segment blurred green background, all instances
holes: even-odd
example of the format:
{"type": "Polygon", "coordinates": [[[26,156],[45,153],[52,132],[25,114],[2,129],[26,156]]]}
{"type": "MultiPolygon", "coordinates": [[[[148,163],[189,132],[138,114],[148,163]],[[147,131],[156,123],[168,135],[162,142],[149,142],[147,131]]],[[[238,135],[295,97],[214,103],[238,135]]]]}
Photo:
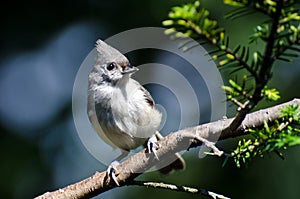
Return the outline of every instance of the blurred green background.
{"type": "MultiPolygon", "coordinates": [[[[99,38],[104,39],[125,30],[141,27],[154,26],[161,26],[161,22],[166,19],[171,6],[178,5],[188,1],[171,0],[167,1],[137,1],[129,0],[125,1],[117,0],[106,1],[100,0],[61,0],[43,1],[31,0],[23,1],[13,0],[1,2],[0,13],[1,29],[0,46],[0,89],[1,93],[0,102],[0,155],[1,159],[0,170],[1,175],[0,188],[0,198],[31,198],[45,192],[59,188],[78,181],[106,168],[90,155],[84,147],[77,135],[72,116],[71,98],[73,85],[76,73],[82,61],[94,46],[95,42],[99,38]]],[[[147,173],[138,179],[163,181],[183,185],[197,186],[220,193],[233,198],[300,198],[299,179],[300,157],[300,146],[283,151],[286,159],[282,160],[272,153],[263,159],[257,159],[247,168],[238,169],[230,162],[222,169],[222,160],[212,157],[198,159],[196,150],[184,154],[187,164],[187,170],[165,177],[155,173],[147,173]]],[[[267,19],[261,14],[250,15],[237,20],[225,21],[222,16],[231,9],[218,0],[202,0],[202,5],[210,10],[213,17],[219,20],[221,25],[225,27],[231,38],[232,44],[246,43],[256,24],[263,22],[267,19]]],[[[274,68],[274,72],[270,87],[276,87],[282,94],[281,102],[287,101],[300,96],[300,62],[299,58],[290,63],[278,62],[274,68]]],[[[149,188],[133,187],[121,187],[107,192],[95,198],[134,198],[138,197],[149,198],[199,198],[199,196],[149,188]]],[[[237,140],[228,140],[220,143],[219,147],[226,148],[233,147],[237,140]]],[[[233,113],[233,109],[229,107],[229,115],[233,113]]],[[[270,104],[261,103],[261,108],[270,104]]],[[[228,74],[224,73],[224,81],[228,74]]]]}

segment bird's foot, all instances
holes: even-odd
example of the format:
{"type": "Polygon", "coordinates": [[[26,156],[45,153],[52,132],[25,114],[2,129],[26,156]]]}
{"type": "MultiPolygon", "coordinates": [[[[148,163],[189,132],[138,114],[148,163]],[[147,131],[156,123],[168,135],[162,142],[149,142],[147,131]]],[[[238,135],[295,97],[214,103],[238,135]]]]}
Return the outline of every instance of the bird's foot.
{"type": "Polygon", "coordinates": [[[158,156],[157,155],[157,150],[159,147],[159,145],[157,143],[157,139],[155,135],[154,135],[148,139],[147,144],[147,151],[148,149],[149,153],[153,153],[156,159],[159,160],[158,156]]]}
{"type": "Polygon", "coordinates": [[[107,173],[110,178],[114,181],[117,186],[120,186],[118,181],[117,180],[116,174],[118,174],[118,170],[115,168],[120,164],[119,162],[115,160],[115,161],[112,162],[107,169],[107,173]]]}

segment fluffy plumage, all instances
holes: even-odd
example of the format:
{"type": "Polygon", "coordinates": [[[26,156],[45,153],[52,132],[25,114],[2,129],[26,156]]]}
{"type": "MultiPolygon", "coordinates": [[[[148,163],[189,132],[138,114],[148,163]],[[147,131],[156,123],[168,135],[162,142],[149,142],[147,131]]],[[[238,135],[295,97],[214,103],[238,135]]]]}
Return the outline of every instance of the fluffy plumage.
{"type": "Polygon", "coordinates": [[[138,69],[135,67],[131,66],[129,62],[125,56],[115,49],[111,47],[102,41],[98,39],[97,44],[98,55],[95,64],[89,76],[88,107],[88,113],[90,120],[97,132],[103,140],[114,147],[117,147],[128,151],[144,144],[146,140],[156,132],[161,122],[161,113],[154,107],[154,101],[148,91],[137,82],[130,77],[138,69]]]}

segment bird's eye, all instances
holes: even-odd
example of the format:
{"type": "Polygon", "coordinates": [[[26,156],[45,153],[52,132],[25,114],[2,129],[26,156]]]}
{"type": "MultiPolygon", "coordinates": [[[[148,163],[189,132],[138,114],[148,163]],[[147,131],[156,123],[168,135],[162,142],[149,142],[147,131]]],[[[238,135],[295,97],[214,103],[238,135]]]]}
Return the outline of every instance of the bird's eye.
{"type": "Polygon", "coordinates": [[[107,70],[111,71],[112,70],[116,67],[116,63],[112,62],[113,63],[108,64],[106,68],[107,68],[107,70]]]}

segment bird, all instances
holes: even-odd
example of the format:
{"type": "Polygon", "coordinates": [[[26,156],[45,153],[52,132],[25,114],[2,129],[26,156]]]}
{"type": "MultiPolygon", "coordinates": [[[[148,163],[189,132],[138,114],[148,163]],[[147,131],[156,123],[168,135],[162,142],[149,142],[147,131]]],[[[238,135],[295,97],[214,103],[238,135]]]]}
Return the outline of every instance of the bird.
{"type": "MultiPolygon", "coordinates": [[[[130,151],[140,146],[146,147],[149,153],[153,153],[158,160],[156,150],[160,147],[156,144],[158,140],[163,138],[158,131],[162,119],[162,115],[157,109],[154,101],[150,93],[137,81],[132,78],[132,74],[138,72],[138,68],[130,64],[129,60],[121,53],[116,49],[99,39],[96,42],[96,47],[97,53],[94,65],[88,76],[88,98],[87,113],[90,121],[93,127],[102,140],[114,148],[119,148],[122,154],[112,162],[107,169],[107,173],[118,186],[119,184],[116,177],[116,167],[123,158],[127,156],[130,151]]],[[[176,153],[173,163],[170,164],[160,169],[160,172],[166,174],[173,170],[181,170],[185,169],[185,163],[182,157],[176,153]]]]}

